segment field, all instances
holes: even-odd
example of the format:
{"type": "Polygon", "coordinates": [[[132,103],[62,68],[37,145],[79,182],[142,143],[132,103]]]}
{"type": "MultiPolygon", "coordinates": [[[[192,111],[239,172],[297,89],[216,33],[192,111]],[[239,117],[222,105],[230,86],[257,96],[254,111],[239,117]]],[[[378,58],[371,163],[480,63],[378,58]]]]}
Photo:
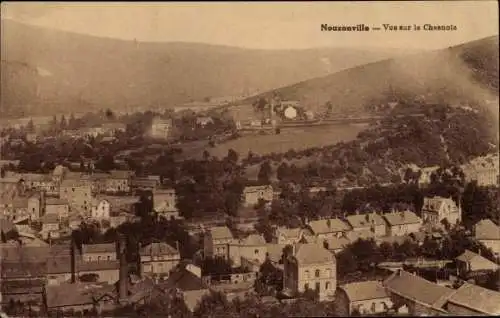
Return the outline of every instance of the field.
{"type": "Polygon", "coordinates": [[[274,134],[268,135],[249,135],[217,145],[215,148],[208,149],[211,155],[220,157],[226,156],[229,149],[233,149],[239,153],[241,157],[246,156],[250,150],[255,154],[284,153],[291,149],[300,150],[314,147],[318,147],[335,144],[342,141],[349,141],[355,139],[358,133],[365,128],[360,125],[331,125],[333,126],[311,127],[306,127],[286,129],[282,129],[279,135],[274,134]]]}

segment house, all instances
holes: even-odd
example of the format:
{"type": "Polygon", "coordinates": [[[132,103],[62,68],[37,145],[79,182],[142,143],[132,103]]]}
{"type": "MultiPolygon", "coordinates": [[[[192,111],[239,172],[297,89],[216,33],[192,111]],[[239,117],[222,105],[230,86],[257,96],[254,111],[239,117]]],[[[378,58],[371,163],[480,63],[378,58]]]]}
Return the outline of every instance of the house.
{"type": "Polygon", "coordinates": [[[117,260],[101,260],[97,261],[83,262],[78,262],[76,268],[79,282],[88,279],[84,277],[92,277],[91,279],[97,282],[103,282],[108,284],[112,284],[116,283],[119,279],[119,274],[120,262],[117,260]]]}
{"type": "Polygon", "coordinates": [[[83,217],[77,214],[70,214],[68,218],[68,225],[71,230],[74,230],[79,228],[84,219],[83,218],[83,217]]]}
{"type": "Polygon", "coordinates": [[[419,232],[422,225],[422,219],[413,212],[408,210],[404,211],[388,213],[384,214],[383,217],[387,223],[387,229],[386,236],[403,236],[419,232]]]}
{"type": "Polygon", "coordinates": [[[430,224],[434,226],[441,226],[443,221],[446,219],[450,225],[454,225],[461,222],[461,207],[456,204],[451,198],[446,198],[438,196],[433,197],[425,197],[424,202],[421,213],[422,214],[423,222],[430,224]]]}
{"type": "Polygon", "coordinates": [[[105,300],[99,297],[99,292],[102,286],[89,283],[66,283],[59,285],[49,285],[44,290],[45,298],[44,307],[49,316],[53,316],[58,314],[62,314],[75,316],[82,315],[87,315],[98,312],[99,302],[105,300]]]}
{"type": "Polygon", "coordinates": [[[229,245],[229,257],[231,261],[233,267],[239,267],[246,262],[250,262],[261,265],[265,261],[266,257],[267,248],[265,239],[262,235],[254,234],[250,234],[250,235],[229,245]]]}
{"type": "Polygon", "coordinates": [[[489,219],[485,219],[476,223],[473,229],[474,235],[477,241],[478,241],[484,245],[488,248],[491,249],[494,254],[499,255],[500,253],[500,227],[494,223],[489,219]]]}
{"type": "Polygon", "coordinates": [[[286,294],[293,295],[304,292],[309,289],[316,290],[319,294],[320,301],[328,299],[334,296],[336,288],[337,279],[336,272],[336,260],[334,254],[317,244],[296,244],[292,246],[292,251],[284,259],[283,289],[286,294]]]}
{"type": "Polygon", "coordinates": [[[117,259],[116,245],[113,243],[103,243],[99,244],[82,244],[81,249],[81,257],[83,262],[102,261],[106,260],[109,261],[116,261],[117,259]]]}
{"type": "Polygon", "coordinates": [[[361,281],[347,284],[339,287],[335,297],[337,312],[340,316],[350,316],[354,313],[357,313],[361,315],[378,315],[386,313],[392,308],[392,303],[390,295],[380,281],[361,281]]]}
{"type": "Polygon", "coordinates": [[[383,218],[379,214],[373,213],[369,213],[362,215],[359,214],[347,216],[346,220],[354,232],[365,233],[370,232],[372,233],[365,238],[372,237],[380,237],[386,235],[386,223],[383,218]]]}
{"type": "Polygon", "coordinates": [[[92,201],[92,196],[91,187],[90,183],[82,180],[63,180],[60,186],[60,199],[66,200],[69,202],[70,210],[75,209],[90,214],[91,207],[92,201]]]}
{"type": "Polygon", "coordinates": [[[58,238],[59,236],[59,232],[61,229],[59,216],[54,214],[46,214],[41,218],[42,226],[41,234],[44,239],[53,238],[58,238]]]}
{"type": "Polygon", "coordinates": [[[448,314],[443,307],[447,299],[455,290],[438,285],[418,276],[399,269],[382,283],[390,295],[392,303],[394,304],[395,309],[406,307],[410,316],[419,316],[426,315],[435,316],[448,314]]]}
{"type": "Polygon", "coordinates": [[[168,276],[171,270],[175,268],[179,264],[181,257],[178,248],[174,248],[166,243],[158,243],[154,242],[140,249],[140,260],[141,264],[142,272],[146,274],[154,274],[164,276],[168,276]]]}
{"type": "Polygon", "coordinates": [[[16,303],[21,302],[24,306],[29,305],[33,308],[42,302],[43,298],[43,287],[46,283],[45,276],[44,263],[39,261],[26,261],[22,262],[2,259],[0,262],[0,296],[0,306],[5,306],[12,302],[16,303]]]}
{"type": "Polygon", "coordinates": [[[261,185],[257,186],[246,186],[243,191],[243,206],[253,206],[257,204],[262,200],[268,202],[272,201],[274,193],[271,185],[261,185]]]}
{"type": "Polygon", "coordinates": [[[153,193],[153,199],[154,211],[158,213],[159,215],[164,217],[168,219],[172,218],[176,219],[179,218],[179,213],[176,204],[177,198],[175,189],[156,189],[153,193]]]}
{"type": "Polygon", "coordinates": [[[485,258],[480,255],[470,251],[471,250],[467,250],[456,258],[455,261],[460,274],[462,277],[466,277],[469,273],[473,272],[482,271],[495,271],[500,267],[497,264],[485,258]]]}
{"type": "Polygon", "coordinates": [[[303,238],[304,234],[304,230],[299,228],[293,228],[277,227],[274,232],[273,235],[272,242],[275,244],[292,244],[299,243],[299,241],[303,238]]]}
{"type": "Polygon", "coordinates": [[[126,193],[130,192],[131,186],[130,188],[130,183],[132,178],[134,174],[132,171],[124,170],[111,170],[109,175],[104,181],[105,184],[104,189],[106,193],[126,193]]]}
{"type": "Polygon", "coordinates": [[[130,186],[132,191],[142,190],[143,191],[155,191],[159,185],[159,181],[151,179],[146,177],[144,178],[140,178],[136,177],[131,180],[130,186]]]}
{"type": "Polygon", "coordinates": [[[221,257],[229,260],[229,245],[234,242],[234,237],[230,229],[226,226],[215,226],[217,227],[212,227],[205,233],[204,238],[204,253],[205,257],[221,257]]]}
{"type": "Polygon", "coordinates": [[[481,315],[500,316],[500,294],[499,292],[488,289],[472,284],[465,283],[449,296],[444,308],[452,315],[459,316],[476,316],[481,315]]]}
{"type": "Polygon", "coordinates": [[[336,218],[332,218],[334,219],[318,220],[312,221],[308,223],[307,227],[311,230],[312,234],[321,239],[325,239],[335,237],[339,237],[343,236],[346,232],[351,230],[350,226],[345,222],[336,218]]]}
{"type": "Polygon", "coordinates": [[[201,278],[201,273],[198,275],[188,268],[193,265],[189,264],[187,265],[181,266],[173,271],[166,281],[160,283],[155,287],[160,291],[155,296],[162,299],[171,292],[175,292],[181,296],[189,311],[193,312],[201,300],[203,296],[210,294],[210,290],[201,278]]]}
{"type": "Polygon", "coordinates": [[[168,139],[170,136],[172,128],[172,120],[170,119],[162,119],[158,117],[154,117],[152,121],[150,130],[148,135],[153,138],[158,139],[168,139]]]}
{"type": "Polygon", "coordinates": [[[420,169],[420,175],[418,180],[418,184],[420,187],[424,187],[428,186],[431,182],[431,177],[432,173],[433,173],[439,169],[439,166],[430,166],[432,167],[427,167],[420,169]]]}
{"type": "Polygon", "coordinates": [[[92,199],[91,213],[91,217],[94,219],[101,220],[106,219],[106,220],[110,219],[110,215],[111,207],[110,202],[104,199],[100,200],[98,200],[94,199],[93,201],[92,199]]]}
{"type": "Polygon", "coordinates": [[[335,237],[324,239],[323,243],[325,248],[332,252],[336,254],[340,252],[345,249],[346,246],[352,242],[346,237],[344,236],[340,237],[335,237]]]}
{"type": "Polygon", "coordinates": [[[196,125],[203,127],[207,126],[209,124],[213,124],[214,122],[212,118],[208,116],[201,116],[196,118],[196,125]]]}
{"type": "Polygon", "coordinates": [[[45,202],[45,214],[50,214],[57,215],[60,219],[63,218],[68,218],[69,214],[69,204],[67,200],[55,198],[47,198],[45,202]]]}

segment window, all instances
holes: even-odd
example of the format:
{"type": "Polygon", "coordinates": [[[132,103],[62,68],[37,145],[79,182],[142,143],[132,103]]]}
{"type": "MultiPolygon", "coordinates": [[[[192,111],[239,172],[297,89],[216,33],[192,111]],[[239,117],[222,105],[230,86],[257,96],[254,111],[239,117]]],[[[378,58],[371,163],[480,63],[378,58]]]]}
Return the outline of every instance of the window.
{"type": "Polygon", "coordinates": [[[316,282],[315,287],[316,291],[320,291],[320,282],[316,282]]]}
{"type": "Polygon", "coordinates": [[[318,268],[315,272],[315,277],[320,277],[320,271],[318,268]]]}
{"type": "Polygon", "coordinates": [[[304,275],[306,279],[307,279],[311,278],[309,276],[309,273],[310,275],[309,270],[305,270],[305,275],[304,275]]]}
{"type": "Polygon", "coordinates": [[[330,282],[326,282],[325,285],[325,290],[328,290],[330,287],[330,282]]]}
{"type": "Polygon", "coordinates": [[[101,257],[99,256],[97,256],[97,261],[100,261],[101,257]]]}
{"type": "Polygon", "coordinates": [[[110,256],[107,256],[107,257],[108,262],[111,258],[110,256]]]}
{"type": "Polygon", "coordinates": [[[259,250],[257,249],[255,249],[254,252],[254,254],[257,254],[255,255],[259,254],[259,250]]]}
{"type": "Polygon", "coordinates": [[[306,283],[304,285],[304,290],[308,290],[309,289],[309,285],[310,284],[306,283]]]}

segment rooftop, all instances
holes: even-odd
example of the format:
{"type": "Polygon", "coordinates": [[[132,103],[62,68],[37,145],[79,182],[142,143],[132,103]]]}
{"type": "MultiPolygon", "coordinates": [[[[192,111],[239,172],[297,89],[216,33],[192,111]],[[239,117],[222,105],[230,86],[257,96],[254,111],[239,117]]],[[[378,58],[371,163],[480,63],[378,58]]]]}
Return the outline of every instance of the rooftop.
{"type": "Polygon", "coordinates": [[[116,253],[116,245],[113,243],[104,243],[100,244],[82,244],[82,252],[83,254],[100,253],[116,253]]]}
{"type": "Polygon", "coordinates": [[[496,291],[490,290],[476,285],[465,283],[454,293],[448,298],[448,302],[463,306],[487,315],[497,316],[500,315],[500,293],[496,291]]]}
{"type": "Polygon", "coordinates": [[[211,227],[209,230],[211,234],[212,239],[232,239],[233,237],[233,235],[229,228],[226,226],[219,226],[215,227],[211,227]]]}
{"type": "Polygon", "coordinates": [[[175,248],[167,244],[168,243],[161,242],[159,243],[155,242],[143,247],[142,247],[140,251],[140,255],[146,256],[153,255],[174,255],[179,253],[175,248]]]}
{"type": "Polygon", "coordinates": [[[476,224],[474,228],[475,234],[476,239],[481,240],[500,240],[500,226],[496,225],[492,220],[488,219],[484,219],[476,223],[476,224]]]}
{"type": "Polygon", "coordinates": [[[358,301],[375,299],[386,298],[390,296],[380,281],[364,281],[362,282],[357,282],[344,285],[340,287],[344,291],[351,302],[358,301]]]}
{"type": "Polygon", "coordinates": [[[454,292],[454,290],[449,288],[438,285],[418,276],[409,273],[401,270],[392,275],[382,283],[387,289],[387,290],[400,296],[411,299],[423,305],[437,309],[442,310],[441,308],[444,304],[446,298],[454,292]]]}
{"type": "Polygon", "coordinates": [[[250,234],[250,235],[246,237],[240,241],[240,244],[245,245],[251,246],[254,245],[264,245],[267,243],[262,235],[254,234],[250,234]]]}
{"type": "Polygon", "coordinates": [[[475,262],[481,262],[483,267],[487,266],[493,269],[499,267],[497,264],[485,258],[484,257],[469,250],[464,250],[466,251],[456,258],[456,260],[457,260],[468,263],[475,262]]]}
{"type": "Polygon", "coordinates": [[[416,214],[410,211],[406,210],[406,211],[387,213],[383,215],[388,224],[392,226],[396,225],[411,224],[420,223],[423,221],[416,214]]]}
{"type": "Polygon", "coordinates": [[[64,199],[54,198],[47,198],[46,201],[46,205],[68,205],[68,201],[64,199]]]}
{"type": "Polygon", "coordinates": [[[317,264],[332,263],[336,262],[335,256],[331,252],[320,245],[315,243],[311,243],[309,244],[297,244],[296,247],[295,257],[299,263],[299,264],[303,265],[310,264],[317,264]]]}
{"type": "Polygon", "coordinates": [[[46,297],[47,307],[52,308],[72,306],[79,305],[89,304],[93,304],[96,297],[97,293],[102,287],[102,285],[95,284],[89,283],[77,283],[73,284],[65,283],[60,285],[51,285],[47,286],[46,291],[46,297]]]}
{"type": "Polygon", "coordinates": [[[385,225],[385,222],[383,218],[379,215],[375,213],[366,213],[368,214],[360,215],[351,215],[346,218],[351,227],[355,228],[368,227],[372,225],[373,224],[377,226],[380,225],[385,225]]]}

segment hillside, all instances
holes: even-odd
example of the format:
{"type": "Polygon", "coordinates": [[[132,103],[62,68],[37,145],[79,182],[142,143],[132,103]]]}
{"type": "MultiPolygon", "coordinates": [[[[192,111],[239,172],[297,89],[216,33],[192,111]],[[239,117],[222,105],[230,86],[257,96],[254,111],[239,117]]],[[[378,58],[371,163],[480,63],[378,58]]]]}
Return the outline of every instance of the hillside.
{"type": "Polygon", "coordinates": [[[400,171],[410,164],[422,167],[450,164],[460,165],[491,152],[498,152],[499,139],[497,133],[499,124],[485,111],[479,112],[439,105],[427,105],[422,117],[398,117],[390,115],[379,123],[361,132],[355,140],[330,146],[316,147],[301,151],[291,150],[284,153],[261,156],[255,156],[250,160],[246,160],[247,170],[258,172],[257,166],[268,159],[276,167],[284,163],[284,168],[274,170],[279,176],[281,169],[281,179],[308,180],[318,179],[324,182],[332,182],[340,186],[354,186],[380,183],[397,182],[401,178],[400,171]]]}
{"type": "Polygon", "coordinates": [[[268,98],[277,93],[283,100],[299,100],[307,107],[311,109],[321,109],[327,102],[331,102],[334,112],[364,113],[372,110],[372,106],[382,103],[420,99],[428,103],[448,103],[467,102],[477,104],[483,104],[489,100],[498,100],[499,79],[499,40],[498,36],[494,36],[437,51],[418,53],[359,66],[322,77],[308,80],[262,94],[248,100],[250,103],[261,97],[268,98]]]}
{"type": "Polygon", "coordinates": [[[404,52],[400,51],[373,49],[340,49],[334,48],[299,50],[254,50],[194,43],[146,43],[94,37],[32,26],[4,19],[2,23],[1,49],[2,72],[10,75],[2,75],[1,110],[3,115],[21,115],[21,109],[49,113],[64,110],[68,112],[77,110],[107,107],[117,109],[124,106],[157,106],[172,107],[176,104],[216,96],[232,96],[273,89],[347,68],[387,58],[404,52]],[[24,65],[37,72],[17,71],[17,65],[24,65]]]}

